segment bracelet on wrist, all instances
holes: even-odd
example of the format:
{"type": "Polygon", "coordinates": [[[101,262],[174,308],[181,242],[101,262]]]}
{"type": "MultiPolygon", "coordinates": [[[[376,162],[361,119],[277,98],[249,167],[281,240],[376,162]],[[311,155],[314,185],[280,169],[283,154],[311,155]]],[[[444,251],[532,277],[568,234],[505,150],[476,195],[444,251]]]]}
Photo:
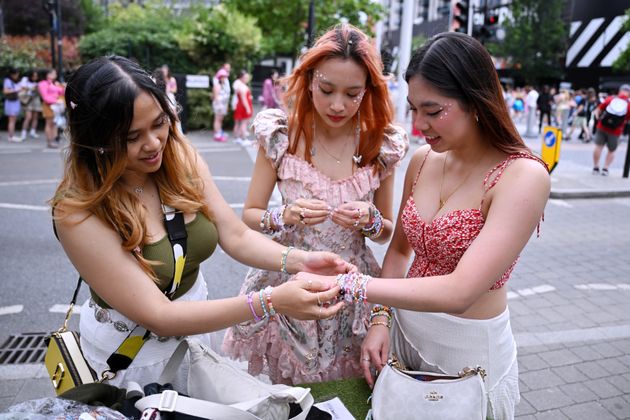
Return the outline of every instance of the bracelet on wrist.
{"type": "Polygon", "coordinates": [[[290,274],[287,270],[287,259],[290,252],[294,249],[296,249],[292,246],[288,246],[282,253],[281,260],[281,269],[280,271],[285,274],[290,274]]]}
{"type": "Polygon", "coordinates": [[[254,320],[258,322],[262,320],[263,318],[257,315],[257,314],[253,305],[253,296],[255,292],[252,291],[248,293],[247,298],[247,302],[252,313],[254,320]]]}
{"type": "Polygon", "coordinates": [[[388,321],[370,321],[369,326],[370,327],[374,326],[375,325],[380,325],[384,326],[388,328],[391,328],[391,323],[388,321]]]}
{"type": "Polygon", "coordinates": [[[265,304],[265,302],[263,294],[264,294],[263,289],[261,289],[258,294],[259,294],[259,298],[264,315],[263,314],[263,319],[269,318],[269,313],[265,304]]]}
{"type": "Polygon", "coordinates": [[[268,308],[269,317],[273,317],[277,314],[273,306],[272,299],[273,286],[267,286],[264,290],[264,292],[266,296],[266,301],[268,308]]]}
{"type": "Polygon", "coordinates": [[[361,229],[361,233],[365,236],[371,239],[377,239],[382,233],[384,227],[384,223],[382,215],[380,211],[374,205],[370,206],[372,215],[370,220],[366,226],[361,229]]]}
{"type": "Polygon", "coordinates": [[[340,288],[340,293],[343,300],[350,303],[361,302],[367,302],[367,284],[372,280],[372,276],[354,272],[355,273],[340,274],[336,277],[336,281],[340,288]]]}

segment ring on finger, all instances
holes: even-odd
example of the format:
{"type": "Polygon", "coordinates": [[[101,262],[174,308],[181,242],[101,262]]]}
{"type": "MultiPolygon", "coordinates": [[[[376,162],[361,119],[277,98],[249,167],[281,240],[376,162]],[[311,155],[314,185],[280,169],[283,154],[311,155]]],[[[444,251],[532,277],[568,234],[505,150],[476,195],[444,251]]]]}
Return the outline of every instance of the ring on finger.
{"type": "Polygon", "coordinates": [[[320,306],[321,308],[322,304],[322,303],[320,299],[319,293],[320,292],[316,293],[316,295],[318,306],[320,306]]]}
{"type": "Polygon", "coordinates": [[[353,224],[353,225],[355,228],[359,226],[359,221],[360,223],[359,219],[356,219],[353,224]]]}

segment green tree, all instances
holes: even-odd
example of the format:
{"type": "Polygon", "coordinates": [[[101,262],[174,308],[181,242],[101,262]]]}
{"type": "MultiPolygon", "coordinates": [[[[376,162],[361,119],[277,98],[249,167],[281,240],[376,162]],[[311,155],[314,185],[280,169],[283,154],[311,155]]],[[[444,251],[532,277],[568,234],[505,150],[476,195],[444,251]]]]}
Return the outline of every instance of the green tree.
{"type": "Polygon", "coordinates": [[[96,32],[104,28],[106,23],[106,19],[104,10],[93,0],[80,0],[80,5],[82,10],[85,17],[85,25],[84,29],[86,34],[89,33],[96,32]]]}
{"type": "MultiPolygon", "coordinates": [[[[262,50],[265,55],[287,55],[295,57],[306,42],[306,35],[309,0],[225,0],[224,3],[231,7],[234,7],[245,15],[256,17],[263,36],[262,50]]],[[[371,24],[379,20],[385,12],[384,8],[377,3],[370,0],[330,0],[315,2],[315,35],[321,34],[330,27],[342,21],[346,21],[355,25],[371,34],[371,24]]]]}
{"type": "Polygon", "coordinates": [[[260,53],[260,48],[262,36],[261,30],[256,26],[256,20],[228,7],[219,5],[209,9],[201,7],[195,8],[190,16],[185,19],[183,28],[178,37],[181,48],[188,54],[190,58],[200,69],[208,71],[215,70],[224,62],[230,62],[234,68],[250,68],[252,63],[258,60],[260,53]]]}
{"type": "Polygon", "coordinates": [[[515,68],[519,69],[527,83],[536,84],[540,79],[559,78],[562,74],[562,60],[566,51],[567,33],[567,25],[562,18],[562,12],[565,2],[561,0],[513,0],[511,4],[512,17],[505,22],[506,39],[500,44],[489,45],[489,50],[495,55],[508,58],[515,68]]]}
{"type": "MultiPolygon", "coordinates": [[[[630,72],[630,44],[628,44],[625,49],[615,61],[613,64],[613,69],[619,71],[630,72]]],[[[630,31],[630,9],[627,9],[625,13],[626,18],[623,27],[623,31],[630,31]]]]}
{"type": "Polygon", "coordinates": [[[181,49],[178,40],[178,36],[182,28],[182,19],[174,17],[169,9],[157,1],[146,1],[143,6],[133,3],[125,7],[118,3],[112,4],[109,9],[110,16],[102,29],[86,35],[82,38],[79,46],[82,58],[86,60],[96,57],[111,54],[116,54],[136,59],[144,68],[151,69],[167,62],[174,72],[192,72],[196,67],[181,49]]]}

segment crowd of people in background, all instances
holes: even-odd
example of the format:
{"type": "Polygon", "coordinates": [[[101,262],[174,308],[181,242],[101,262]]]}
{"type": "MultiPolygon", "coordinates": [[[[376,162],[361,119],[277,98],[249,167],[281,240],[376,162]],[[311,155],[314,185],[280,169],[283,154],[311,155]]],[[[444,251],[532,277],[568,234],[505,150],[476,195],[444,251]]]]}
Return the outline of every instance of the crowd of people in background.
{"type": "MultiPolygon", "coordinates": [[[[503,91],[505,103],[515,124],[526,124],[525,137],[539,137],[547,125],[559,128],[563,141],[579,140],[585,143],[594,142],[593,163],[593,174],[607,175],[620,139],[625,140],[630,132],[630,115],[616,127],[603,126],[599,121],[614,97],[627,100],[629,91],[624,84],[618,93],[598,92],[593,87],[574,89],[549,85],[516,87],[506,84],[503,91]],[[604,145],[608,149],[603,168],[598,167],[604,145]]],[[[19,71],[13,67],[7,71],[3,83],[4,114],[9,142],[20,143],[28,138],[39,139],[38,129],[41,120],[47,147],[59,148],[59,137],[66,125],[64,91],[64,85],[57,80],[58,74],[55,69],[19,71]]],[[[212,77],[210,99],[212,106],[213,120],[210,124],[213,132],[212,139],[217,142],[230,141],[225,128],[233,122],[232,141],[243,146],[252,145],[250,126],[256,110],[275,109],[284,109],[282,77],[276,68],[271,68],[262,84],[262,93],[254,99],[251,86],[251,74],[245,69],[239,70],[236,78],[231,73],[231,63],[223,63],[212,77]]],[[[177,82],[168,65],[164,64],[153,72],[153,79],[164,88],[174,110],[178,109],[176,98],[177,82]]],[[[417,142],[423,143],[423,133],[414,128],[410,137],[417,142]]]]}

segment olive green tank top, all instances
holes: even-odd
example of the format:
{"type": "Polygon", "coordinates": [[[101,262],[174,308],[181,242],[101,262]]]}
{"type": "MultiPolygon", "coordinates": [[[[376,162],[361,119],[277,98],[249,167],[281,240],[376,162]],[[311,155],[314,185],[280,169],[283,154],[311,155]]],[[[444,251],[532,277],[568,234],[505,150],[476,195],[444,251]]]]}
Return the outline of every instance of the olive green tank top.
{"type": "MultiPolygon", "coordinates": [[[[187,254],[182,276],[182,281],[174,296],[173,300],[185,294],[192,286],[197,278],[200,264],[211,256],[218,244],[218,232],[214,223],[201,213],[197,213],[194,219],[185,225],[187,233],[187,254]]],[[[146,245],[142,249],[143,256],[148,260],[161,262],[152,266],[158,280],[158,287],[164,292],[173,278],[174,267],[173,250],[167,235],[157,241],[146,245]]],[[[97,305],[106,308],[111,307],[90,288],[91,296],[97,305]]]]}

